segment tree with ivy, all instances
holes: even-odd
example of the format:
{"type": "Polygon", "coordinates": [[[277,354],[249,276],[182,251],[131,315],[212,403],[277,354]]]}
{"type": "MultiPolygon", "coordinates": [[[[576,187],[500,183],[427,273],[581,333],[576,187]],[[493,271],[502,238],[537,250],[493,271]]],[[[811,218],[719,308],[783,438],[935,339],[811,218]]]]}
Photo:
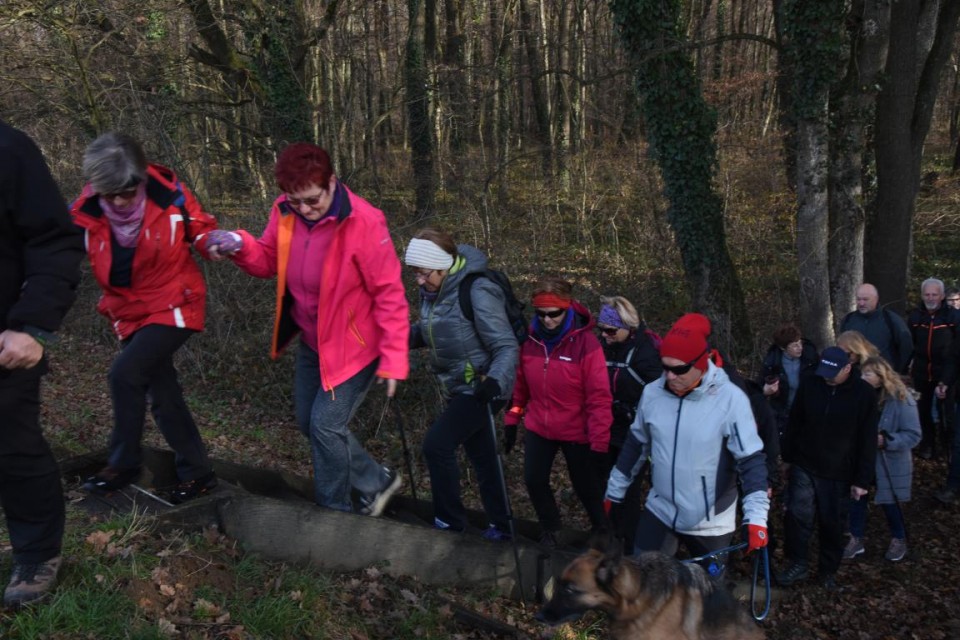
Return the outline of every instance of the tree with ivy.
{"type": "Polygon", "coordinates": [[[681,22],[682,3],[678,0],[611,0],[610,4],[625,47],[632,62],[651,151],[661,171],[669,204],[667,215],[680,250],[693,308],[712,318],[717,344],[732,353],[748,353],[752,347],[749,321],[739,280],[727,247],[723,203],[712,184],[717,164],[715,141],[716,114],[704,100],[681,22]]]}

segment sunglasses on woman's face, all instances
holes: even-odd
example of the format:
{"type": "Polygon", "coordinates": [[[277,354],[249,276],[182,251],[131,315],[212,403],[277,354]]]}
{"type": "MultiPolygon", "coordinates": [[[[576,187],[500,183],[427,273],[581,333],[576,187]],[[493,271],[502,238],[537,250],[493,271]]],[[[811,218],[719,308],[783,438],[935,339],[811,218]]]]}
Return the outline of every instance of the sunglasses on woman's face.
{"type": "Polygon", "coordinates": [[[604,335],[611,336],[615,336],[619,330],[619,328],[613,327],[599,327],[599,329],[604,335]]]}
{"type": "Polygon", "coordinates": [[[138,186],[118,192],[105,194],[101,194],[101,198],[111,202],[117,199],[129,200],[136,197],[138,186]]]}
{"type": "Polygon", "coordinates": [[[559,309],[551,311],[536,309],[535,311],[536,315],[540,318],[548,318],[555,319],[560,317],[565,313],[565,309],[559,309]]]}
{"type": "Polygon", "coordinates": [[[689,362],[679,365],[672,366],[661,363],[664,371],[672,373],[677,376],[681,376],[686,374],[692,369],[694,365],[707,351],[706,349],[705,351],[689,362]]]}

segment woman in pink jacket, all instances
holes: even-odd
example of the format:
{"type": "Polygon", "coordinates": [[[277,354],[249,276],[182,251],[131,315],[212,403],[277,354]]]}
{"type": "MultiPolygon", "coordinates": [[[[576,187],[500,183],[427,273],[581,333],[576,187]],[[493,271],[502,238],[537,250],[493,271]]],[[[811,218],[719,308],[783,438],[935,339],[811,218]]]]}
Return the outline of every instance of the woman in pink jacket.
{"type": "Polygon", "coordinates": [[[301,334],[296,359],[294,398],[299,427],[311,443],[316,503],[324,507],[378,517],[402,483],[399,474],[373,461],[347,426],[375,378],[386,383],[387,396],[393,397],[397,382],[408,375],[408,307],[401,278],[401,267],[382,212],[349,190],[335,177],[327,151],[311,143],[295,143],[282,150],[275,168],[276,183],[283,192],[274,203],[266,229],[258,240],[245,231],[219,232],[207,242],[212,256],[230,256],[241,269],[257,278],[277,277],[276,312],[271,352],[274,359],[297,333],[301,334]],[[360,494],[359,505],[352,504],[351,489],[360,494]]]}
{"type": "Polygon", "coordinates": [[[560,515],[549,480],[553,462],[558,451],[563,451],[573,487],[585,509],[594,530],[604,528],[607,523],[602,504],[610,436],[612,398],[602,346],[593,331],[595,323],[589,311],[572,297],[572,284],[558,277],[546,277],[536,285],[532,299],[535,315],[528,340],[522,345],[512,405],[505,418],[505,451],[509,453],[516,441],[518,424],[522,418],[526,431],[524,442],[524,475],[528,493],[538,516],[542,531],[541,545],[557,546],[557,533],[561,525],[560,515]]]}

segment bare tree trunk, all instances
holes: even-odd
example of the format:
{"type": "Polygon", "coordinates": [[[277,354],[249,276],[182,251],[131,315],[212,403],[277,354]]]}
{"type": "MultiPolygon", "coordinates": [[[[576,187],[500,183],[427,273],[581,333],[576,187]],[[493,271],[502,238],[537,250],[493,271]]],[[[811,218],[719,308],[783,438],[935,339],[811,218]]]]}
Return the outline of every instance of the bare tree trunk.
{"type": "Polygon", "coordinates": [[[952,1],[923,3],[918,0],[902,0],[892,4],[890,45],[886,69],[887,82],[878,98],[876,128],[876,148],[878,189],[874,207],[875,216],[867,226],[865,269],[866,278],[878,287],[885,299],[892,300],[895,309],[901,312],[905,310],[905,294],[911,266],[912,224],[915,200],[919,185],[923,144],[927,135],[939,85],[940,74],[948,58],[960,13],[960,2],[952,1]]]}
{"type": "Polygon", "coordinates": [[[411,159],[416,201],[416,220],[422,221],[434,215],[435,193],[434,147],[427,89],[427,73],[423,40],[423,20],[421,0],[408,0],[408,37],[404,65],[407,113],[411,150],[411,159]]]}
{"type": "Polygon", "coordinates": [[[847,21],[850,32],[851,51],[846,74],[831,98],[834,124],[831,129],[830,156],[830,221],[829,246],[830,296],[834,320],[837,324],[853,308],[856,288],[863,279],[863,263],[865,219],[863,195],[866,128],[873,116],[880,73],[885,63],[889,33],[890,7],[886,2],[874,0],[857,0],[847,21]]]}
{"type": "Polygon", "coordinates": [[[801,297],[800,314],[804,335],[820,347],[833,344],[834,340],[829,284],[828,259],[828,210],[827,193],[829,136],[827,122],[827,95],[824,91],[822,119],[814,120],[803,119],[799,122],[797,135],[798,147],[797,167],[798,171],[797,196],[798,201],[797,224],[797,250],[801,297]]]}
{"type": "Polygon", "coordinates": [[[518,5],[520,17],[520,24],[530,82],[531,97],[535,120],[534,136],[540,148],[543,168],[546,175],[552,175],[552,146],[550,136],[550,119],[545,87],[545,80],[537,43],[536,28],[528,7],[528,0],[518,0],[518,5]]]}

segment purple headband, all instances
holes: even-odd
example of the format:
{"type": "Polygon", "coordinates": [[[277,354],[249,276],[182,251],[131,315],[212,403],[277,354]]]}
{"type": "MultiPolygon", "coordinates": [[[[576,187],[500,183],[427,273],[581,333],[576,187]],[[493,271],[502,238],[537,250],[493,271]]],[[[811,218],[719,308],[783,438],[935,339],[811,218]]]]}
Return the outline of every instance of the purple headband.
{"type": "Polygon", "coordinates": [[[601,307],[597,320],[598,323],[622,329],[628,329],[617,312],[612,306],[604,304],[601,307]]]}

